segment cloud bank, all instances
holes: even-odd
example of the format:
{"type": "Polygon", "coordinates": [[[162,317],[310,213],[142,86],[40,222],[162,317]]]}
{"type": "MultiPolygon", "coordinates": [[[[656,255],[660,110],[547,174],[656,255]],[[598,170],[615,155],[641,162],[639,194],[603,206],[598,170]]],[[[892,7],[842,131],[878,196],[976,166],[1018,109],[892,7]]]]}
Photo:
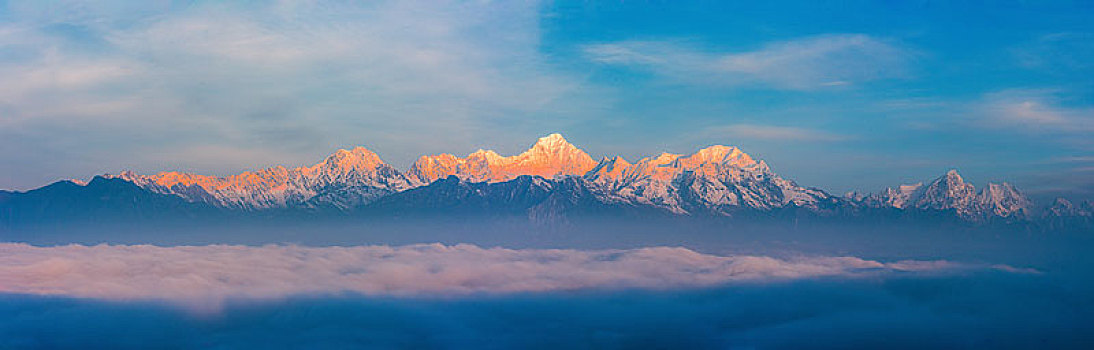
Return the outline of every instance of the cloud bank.
{"type": "Polygon", "coordinates": [[[905,261],[886,263],[850,257],[807,257],[786,259],[758,256],[718,256],[698,253],[684,248],[657,247],[626,250],[513,249],[487,248],[464,244],[453,245],[429,244],[399,246],[305,247],[292,245],[242,246],[222,245],[162,247],[143,245],[117,245],[37,247],[23,244],[0,243],[0,292],[122,300],[135,299],[162,299],[187,303],[218,303],[228,298],[261,299],[305,295],[346,293],[395,296],[454,295],[608,289],[669,289],[703,287],[739,282],[759,282],[824,277],[859,277],[899,271],[951,271],[965,266],[944,261],[905,261]]]}
{"type": "Polygon", "coordinates": [[[261,302],[228,302],[222,313],[197,315],[155,302],[125,302],[43,296],[0,295],[0,348],[88,349],[207,348],[312,348],[357,349],[362,348],[593,349],[659,348],[670,349],[722,349],[883,348],[887,349],[1012,348],[1090,349],[1093,343],[1089,278],[1074,275],[1076,284],[1041,275],[1017,274],[987,270],[954,275],[894,274],[885,278],[798,280],[785,283],[750,283],[710,289],[690,290],[541,293],[462,298],[396,298],[368,296],[301,297],[261,302]]]}

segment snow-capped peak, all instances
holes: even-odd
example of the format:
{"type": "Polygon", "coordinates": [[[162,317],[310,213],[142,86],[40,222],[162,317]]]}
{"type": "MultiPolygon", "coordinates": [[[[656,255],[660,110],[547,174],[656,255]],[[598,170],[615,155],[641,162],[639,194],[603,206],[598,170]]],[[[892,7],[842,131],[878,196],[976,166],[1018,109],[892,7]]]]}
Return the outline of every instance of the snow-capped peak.
{"type": "Polygon", "coordinates": [[[890,188],[880,193],[866,197],[863,203],[872,207],[889,207],[905,209],[953,210],[960,216],[967,219],[981,220],[991,217],[1015,217],[1028,215],[1032,202],[1009,183],[998,184],[988,183],[978,194],[973,185],[966,182],[956,170],[949,170],[946,174],[936,179],[929,184],[902,185],[897,189],[890,188]]]}
{"type": "Polygon", "coordinates": [[[680,159],[681,165],[690,168],[695,168],[705,164],[710,164],[731,165],[741,167],[753,166],[756,162],[751,157],[740,150],[736,147],[731,147],[720,145],[715,145],[700,150],[694,154],[688,157],[680,159]]]}
{"type": "Polygon", "coordinates": [[[956,209],[960,212],[970,206],[976,195],[974,187],[964,182],[963,178],[958,174],[956,170],[949,170],[945,175],[937,179],[927,186],[916,204],[922,207],[927,207],[933,209],[956,209]]]}
{"type": "Polygon", "coordinates": [[[481,160],[488,163],[496,163],[502,160],[504,157],[492,150],[477,149],[479,150],[473,152],[466,157],[466,159],[470,159],[481,160]]]}
{"type": "Polygon", "coordinates": [[[981,191],[978,196],[979,205],[984,210],[989,212],[995,216],[1004,217],[1010,217],[1020,215],[1028,215],[1029,211],[1032,207],[1032,202],[1018,191],[1013,185],[1004,182],[1001,184],[989,183],[981,191]]]}
{"type": "Polygon", "coordinates": [[[661,181],[668,181],[687,171],[698,172],[712,176],[731,168],[737,169],[741,171],[762,170],[766,169],[762,162],[758,162],[737,148],[719,145],[715,145],[700,150],[689,156],[664,152],[655,157],[646,157],[633,164],[627,162],[620,157],[610,158],[604,158],[593,170],[586,174],[587,178],[602,181],[606,178],[615,179],[621,176],[626,176],[632,181],[645,178],[661,181]]]}
{"type": "Polygon", "coordinates": [[[595,179],[616,179],[623,175],[625,171],[629,170],[633,165],[621,157],[617,156],[612,158],[607,157],[603,158],[596,166],[585,175],[586,178],[595,179]]]}
{"type": "Polygon", "coordinates": [[[770,172],[762,161],[757,161],[735,147],[717,145],[702,149],[688,156],[670,153],[662,153],[655,157],[646,157],[631,165],[620,158],[606,158],[584,177],[597,186],[600,193],[611,201],[629,202],[641,205],[652,205],[680,214],[703,212],[708,213],[723,214],[743,208],[766,210],[790,205],[808,207],[816,207],[817,202],[830,196],[819,190],[803,188],[770,172]]]}
{"type": "Polygon", "coordinates": [[[329,156],[322,162],[308,168],[307,171],[310,175],[318,175],[322,173],[335,174],[344,174],[355,171],[358,172],[366,172],[374,170],[378,167],[385,164],[378,155],[363,147],[358,146],[351,149],[340,149],[329,156]]]}
{"type": "MultiPolygon", "coordinates": [[[[568,142],[559,134],[551,134],[537,139],[526,151],[514,156],[503,156],[491,150],[480,149],[462,158],[447,154],[421,156],[405,175],[384,163],[379,156],[363,147],[338,150],[315,165],[288,169],[280,166],[223,177],[208,176],[179,172],[167,172],[146,176],[126,171],[116,176],[156,192],[177,195],[191,201],[201,201],[223,207],[249,209],[332,206],[344,209],[359,207],[381,197],[454,175],[468,182],[505,182],[526,174],[545,178],[532,180],[550,183],[551,178],[581,176],[567,181],[584,186],[599,202],[663,208],[678,214],[703,213],[731,215],[739,209],[769,210],[792,207],[835,212],[836,208],[849,202],[876,207],[955,212],[964,219],[977,219],[1027,217],[1031,201],[1009,183],[989,183],[979,192],[954,169],[926,184],[901,185],[871,196],[851,195],[843,201],[818,189],[803,187],[772,172],[762,160],[756,160],[736,147],[717,145],[704,148],[688,155],[664,153],[631,163],[620,157],[606,157],[596,163],[585,152],[568,142]]],[[[1059,212],[1092,212],[1091,204],[1085,203],[1079,208],[1065,201],[1053,206],[1059,212]]]]}
{"type": "Polygon", "coordinates": [[[199,175],[180,172],[164,172],[147,176],[125,171],[116,176],[156,192],[177,195],[191,201],[207,202],[218,206],[247,209],[281,208],[291,205],[332,205],[344,208],[363,203],[386,194],[403,190],[410,187],[406,177],[386,164],[374,153],[363,147],[357,147],[350,149],[340,149],[315,165],[290,169],[280,166],[223,177],[199,175]]]}
{"type": "Polygon", "coordinates": [[[906,208],[910,204],[914,206],[914,202],[921,193],[919,191],[923,186],[923,182],[913,184],[906,184],[900,185],[896,188],[886,188],[881,193],[864,196],[861,200],[872,206],[881,207],[906,208]]]}
{"type": "Polygon", "coordinates": [[[420,184],[427,184],[438,179],[453,175],[472,182],[500,182],[510,180],[522,175],[534,175],[549,178],[561,176],[583,175],[598,164],[583,151],[566,141],[560,134],[555,133],[540,138],[526,151],[518,155],[506,157],[489,150],[479,150],[462,159],[449,155],[438,156],[446,159],[421,159],[412,166],[408,174],[420,184]]]}
{"type": "Polygon", "coordinates": [[[948,170],[944,177],[947,183],[948,184],[952,184],[957,185],[964,184],[964,180],[957,171],[956,169],[948,170]]]}
{"type": "Polygon", "coordinates": [[[552,134],[539,138],[535,144],[533,145],[532,149],[536,149],[555,150],[565,148],[576,148],[566,140],[561,134],[557,133],[552,133],[552,134]]]}

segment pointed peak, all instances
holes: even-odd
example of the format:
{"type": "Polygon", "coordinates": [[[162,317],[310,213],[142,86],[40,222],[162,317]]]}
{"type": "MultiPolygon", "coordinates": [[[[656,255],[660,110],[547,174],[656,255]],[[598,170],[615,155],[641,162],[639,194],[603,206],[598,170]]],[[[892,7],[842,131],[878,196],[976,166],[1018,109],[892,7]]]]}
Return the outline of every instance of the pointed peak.
{"type": "Polygon", "coordinates": [[[942,176],[938,177],[936,180],[932,181],[931,186],[959,187],[962,187],[966,185],[965,181],[963,179],[956,169],[951,169],[942,176]]]}
{"type": "Polygon", "coordinates": [[[742,157],[751,159],[749,156],[736,147],[720,145],[714,145],[702,149],[695,153],[696,156],[701,156],[710,158],[712,160],[725,160],[731,158],[738,158],[742,157]]]}
{"type": "Polygon", "coordinates": [[[375,153],[362,146],[357,146],[347,149],[339,149],[329,156],[328,159],[337,159],[351,157],[360,157],[369,158],[378,157],[375,153]]]}
{"type": "Polygon", "coordinates": [[[538,149],[547,150],[576,149],[576,147],[571,144],[560,134],[556,133],[552,133],[552,134],[539,138],[530,150],[534,150],[538,149]]]}
{"type": "Polygon", "coordinates": [[[623,164],[627,164],[629,165],[630,163],[620,156],[614,156],[612,157],[605,157],[599,162],[602,163],[623,164]]]}
{"type": "Polygon", "coordinates": [[[566,142],[566,141],[563,136],[559,133],[552,133],[548,135],[540,138],[539,138],[537,143],[546,142],[566,142]]]}
{"type": "Polygon", "coordinates": [[[952,179],[960,181],[964,181],[956,169],[950,169],[944,176],[948,179],[952,179]]]}
{"type": "Polygon", "coordinates": [[[343,173],[352,169],[365,170],[369,170],[374,169],[384,164],[377,154],[361,146],[357,146],[350,149],[340,149],[329,156],[322,162],[312,167],[313,169],[317,169],[321,168],[338,173],[343,173]]]}
{"type": "Polygon", "coordinates": [[[360,158],[369,159],[374,159],[379,160],[378,155],[364,147],[360,146],[356,146],[356,147],[348,149],[340,149],[335,152],[328,157],[327,160],[348,159],[352,158],[356,159],[360,158]]]}
{"type": "Polygon", "coordinates": [[[1072,202],[1062,197],[1056,197],[1054,201],[1053,206],[1069,208],[1073,207],[1073,206],[1072,202]]]}
{"type": "Polygon", "coordinates": [[[600,160],[597,164],[597,168],[606,167],[615,168],[624,167],[628,167],[633,165],[620,156],[614,156],[612,157],[605,157],[600,160]]]}

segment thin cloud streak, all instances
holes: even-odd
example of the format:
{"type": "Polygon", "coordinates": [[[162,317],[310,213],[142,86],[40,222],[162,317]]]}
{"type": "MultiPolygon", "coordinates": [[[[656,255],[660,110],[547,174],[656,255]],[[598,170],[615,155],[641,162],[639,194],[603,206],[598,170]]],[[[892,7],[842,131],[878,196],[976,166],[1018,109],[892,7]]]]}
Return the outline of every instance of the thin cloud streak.
{"type": "Polygon", "coordinates": [[[841,141],[848,138],[845,136],[811,129],[796,127],[749,124],[733,124],[730,125],[708,128],[708,133],[715,135],[728,135],[735,138],[748,139],[797,142],[798,141],[813,141],[824,142],[841,141]]]}
{"type": "Polygon", "coordinates": [[[851,85],[876,80],[906,77],[909,73],[908,64],[919,55],[913,50],[892,42],[862,34],[831,34],[770,43],[754,51],[740,52],[713,52],[701,50],[680,42],[670,41],[626,41],[585,46],[584,52],[589,59],[602,64],[626,66],[649,70],[675,80],[734,86],[758,82],[777,89],[798,90],[812,90],[851,85]]]}
{"type": "Polygon", "coordinates": [[[1059,98],[1050,90],[1005,90],[986,94],[975,108],[979,109],[979,114],[988,126],[993,127],[1017,128],[1023,131],[1032,132],[1045,132],[1071,134],[1088,133],[1094,131],[1094,109],[1088,108],[1071,108],[1063,106],[1059,98]]]}

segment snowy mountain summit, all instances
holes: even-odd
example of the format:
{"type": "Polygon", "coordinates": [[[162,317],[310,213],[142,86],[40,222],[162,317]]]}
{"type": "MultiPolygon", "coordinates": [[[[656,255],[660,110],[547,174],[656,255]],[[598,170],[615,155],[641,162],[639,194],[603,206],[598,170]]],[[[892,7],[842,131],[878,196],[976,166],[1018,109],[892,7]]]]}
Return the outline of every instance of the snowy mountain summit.
{"type": "Polygon", "coordinates": [[[522,175],[531,175],[552,178],[563,176],[581,175],[593,168],[596,164],[589,155],[568,142],[559,134],[555,133],[541,138],[526,151],[516,156],[504,157],[491,150],[479,150],[461,159],[450,154],[443,154],[420,157],[411,167],[408,174],[416,184],[423,185],[453,175],[467,181],[476,182],[501,182],[510,180],[522,175]]]}
{"type": "Polygon", "coordinates": [[[902,185],[895,188],[888,188],[879,193],[865,197],[860,202],[869,207],[944,211],[951,210],[964,219],[979,221],[994,217],[1013,218],[1021,218],[1029,216],[1032,208],[1032,202],[1012,185],[1005,182],[1001,184],[990,183],[978,192],[972,184],[966,183],[956,170],[951,170],[925,186],[921,183],[910,185],[902,185]]]}
{"type": "Polygon", "coordinates": [[[792,205],[812,208],[832,197],[821,190],[804,188],[773,173],[763,161],[757,161],[735,147],[716,145],[701,150],[689,156],[665,153],[655,157],[644,158],[632,164],[619,157],[604,159],[584,176],[609,201],[618,201],[636,204],[657,206],[679,214],[700,212],[727,215],[740,208],[768,210],[792,205]]]}
{"type": "Polygon", "coordinates": [[[224,177],[208,176],[177,172],[163,172],[153,175],[140,175],[127,171],[113,177],[124,179],[157,193],[174,194],[194,202],[204,202],[220,207],[249,210],[271,209],[276,208],[330,206],[345,209],[361,205],[388,194],[412,188],[411,181],[396,169],[384,163],[379,156],[363,147],[340,149],[321,162],[312,166],[289,169],[281,166],[224,177]]]}

